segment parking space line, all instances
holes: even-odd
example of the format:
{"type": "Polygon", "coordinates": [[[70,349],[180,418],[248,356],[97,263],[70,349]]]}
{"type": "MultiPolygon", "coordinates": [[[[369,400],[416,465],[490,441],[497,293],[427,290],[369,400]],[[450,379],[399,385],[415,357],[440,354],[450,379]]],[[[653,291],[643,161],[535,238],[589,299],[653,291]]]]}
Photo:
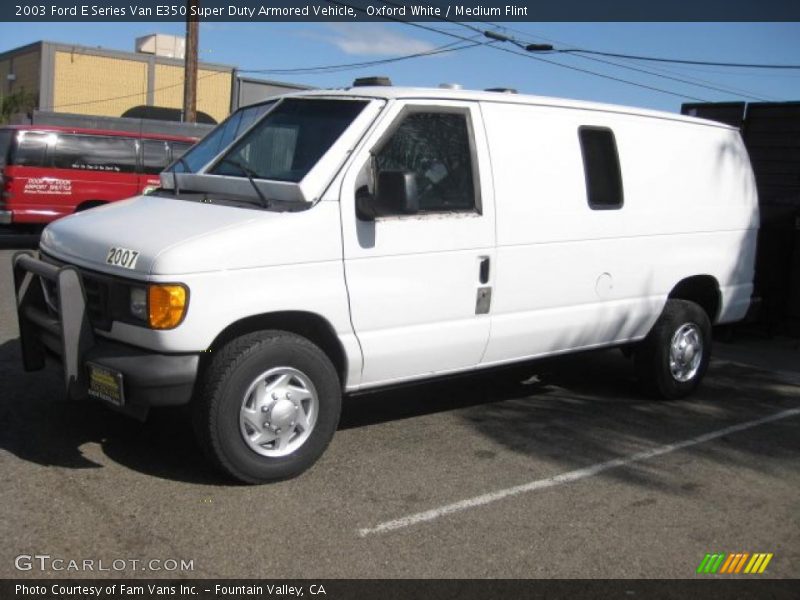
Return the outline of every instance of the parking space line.
{"type": "Polygon", "coordinates": [[[361,537],[389,532],[436,519],[450,514],[485,505],[517,495],[574,482],[594,476],[611,469],[621,467],[670,453],[768,423],[800,415],[800,407],[779,412],[759,419],[738,424],[685,440],[660,446],[625,457],[621,457],[543,479],[488,493],[422,512],[381,523],[373,527],[359,529],[357,534],[361,537]]]}

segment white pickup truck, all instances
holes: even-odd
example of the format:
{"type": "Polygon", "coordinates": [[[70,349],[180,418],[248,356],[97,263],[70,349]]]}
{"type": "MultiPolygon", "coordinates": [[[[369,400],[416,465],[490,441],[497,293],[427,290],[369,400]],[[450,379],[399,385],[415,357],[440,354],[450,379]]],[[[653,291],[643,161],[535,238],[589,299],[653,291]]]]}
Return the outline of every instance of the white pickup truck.
{"type": "Polygon", "coordinates": [[[664,398],[685,397],[700,383],[709,361],[712,324],[741,320],[750,306],[758,210],[753,173],[738,131],[720,124],[653,111],[505,93],[375,86],[297,93],[238,110],[162,175],[162,187],[153,193],[67,217],[46,227],[38,254],[18,253],[13,262],[25,369],[40,369],[49,353],[62,362],[68,398],[98,398],[128,414],[143,418],[151,406],[190,404],[197,435],[212,461],[232,477],[252,484],[295,476],[317,461],[336,431],[343,393],[605,346],[631,347],[644,388],[664,398]]]}

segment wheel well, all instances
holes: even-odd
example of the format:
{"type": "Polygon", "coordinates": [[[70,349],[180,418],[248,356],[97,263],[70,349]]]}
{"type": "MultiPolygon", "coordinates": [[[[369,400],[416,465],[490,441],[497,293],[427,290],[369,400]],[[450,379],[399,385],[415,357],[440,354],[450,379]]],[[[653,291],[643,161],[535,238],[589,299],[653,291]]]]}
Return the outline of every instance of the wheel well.
{"type": "MultiPolygon", "coordinates": [[[[347,360],[344,349],[333,328],[327,320],[314,313],[295,311],[284,311],[247,317],[231,324],[216,337],[209,350],[217,349],[231,340],[245,334],[261,330],[273,329],[290,332],[304,337],[317,345],[328,357],[332,362],[343,386],[346,380],[347,368],[347,360]]],[[[211,356],[207,352],[204,356],[211,356]]]]}
{"type": "Polygon", "coordinates": [[[707,314],[712,325],[717,319],[721,303],[719,285],[717,281],[713,276],[707,275],[697,275],[682,280],[673,288],[668,297],[671,299],[680,299],[694,302],[703,308],[707,314]]]}
{"type": "Polygon", "coordinates": [[[76,207],[75,212],[79,212],[107,204],[107,201],[95,200],[88,200],[90,201],[85,201],[80,204],[76,207]]]}

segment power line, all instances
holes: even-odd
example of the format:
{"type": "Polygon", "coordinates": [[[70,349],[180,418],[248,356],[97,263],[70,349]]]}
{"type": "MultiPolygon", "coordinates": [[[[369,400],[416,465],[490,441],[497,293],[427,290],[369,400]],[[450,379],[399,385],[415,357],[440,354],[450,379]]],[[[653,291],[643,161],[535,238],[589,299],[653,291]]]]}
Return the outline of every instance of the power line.
{"type": "Polygon", "coordinates": [[[306,74],[331,73],[397,62],[415,58],[454,52],[488,44],[484,42],[475,42],[470,39],[470,43],[454,42],[426,51],[395,57],[358,62],[329,65],[322,65],[310,67],[301,67],[281,69],[238,69],[238,72],[247,73],[274,74],[306,74]]]}
{"type": "Polygon", "coordinates": [[[573,48],[571,49],[554,49],[553,52],[564,53],[574,53],[598,55],[635,60],[672,63],[679,64],[737,68],[776,69],[800,70],[800,65],[774,64],[753,64],[703,61],[699,61],[643,56],[587,50],[585,49],[573,48]]]}
{"type": "MultiPolygon", "coordinates": [[[[602,59],[575,54],[580,58],[642,73],[652,76],[671,80],[685,84],[756,100],[765,101],[770,99],[755,94],[748,90],[721,87],[715,83],[685,76],[689,79],[662,74],[670,72],[660,69],[663,73],[658,73],[645,69],[602,59]]],[[[497,41],[507,41],[526,51],[530,51],[530,44],[525,44],[509,36],[497,34],[488,30],[483,30],[471,24],[454,21],[445,17],[439,17],[439,20],[466,28],[471,31],[476,32],[497,41]]],[[[485,21],[478,21],[493,28],[515,31],[528,35],[532,35],[527,32],[485,21]]],[[[570,68],[575,68],[552,61],[544,61],[570,68]]],[[[398,6],[390,0],[382,0],[387,4],[398,6]]],[[[649,89],[655,89],[662,92],[671,93],[648,85],[649,89]]],[[[686,95],[681,97],[700,100],[691,96],[686,95]]],[[[594,75],[603,76],[601,74],[589,71],[594,75]]],[[[548,40],[557,43],[564,43],[557,40],[548,40]]],[[[618,78],[612,78],[618,81],[628,81],[618,78]]],[[[537,36],[543,39],[549,39],[542,36],[537,36]]],[[[551,52],[555,52],[551,47],[551,52]]]]}
{"type": "MultiPolygon", "coordinates": [[[[508,48],[495,45],[488,45],[487,47],[519,56],[602,78],[669,95],[704,102],[708,100],[687,94],[679,93],[605,74],[547,59],[527,53],[517,52],[508,48]]],[[[453,33],[444,31],[415,22],[407,21],[386,15],[384,19],[423,29],[465,41],[471,41],[470,39],[453,33]]],[[[366,14],[365,9],[347,4],[338,0],[326,0],[330,3],[353,9],[366,14]]],[[[440,17],[444,22],[460,24],[485,36],[487,31],[440,17]]],[[[382,0],[389,5],[400,6],[387,0],[382,0]]],[[[498,41],[506,41],[501,38],[492,38],[498,41]]]]}
{"type": "MultiPolygon", "coordinates": [[[[448,44],[426,51],[395,57],[362,62],[287,69],[238,69],[237,71],[242,73],[281,74],[303,74],[330,73],[401,61],[419,57],[430,56],[458,51],[489,44],[492,42],[474,42],[476,36],[470,39],[464,37],[465,43],[459,41],[448,44]]],[[[133,98],[147,95],[147,91],[110,97],[50,106],[46,110],[54,110],[78,106],[82,106],[133,98]]],[[[155,93],[165,90],[183,86],[183,81],[151,90],[155,93]]],[[[217,71],[198,77],[198,81],[210,77],[229,72],[227,71],[217,71]]]]}
{"type": "MultiPolygon", "coordinates": [[[[720,84],[686,76],[678,77],[676,72],[671,75],[663,74],[671,72],[655,67],[650,68],[662,71],[662,73],[658,73],[650,70],[590,56],[576,55],[577,57],[582,59],[606,64],[625,69],[643,73],[655,77],[663,78],[681,83],[724,93],[761,101],[766,101],[770,99],[759,96],[748,90],[720,87],[720,84]]],[[[533,34],[509,27],[501,27],[498,28],[517,32],[526,35],[531,35],[533,34]]],[[[514,44],[521,48],[526,46],[526,42],[521,42],[512,38],[514,44]]],[[[532,37],[538,37],[545,40],[560,43],[564,43],[537,35],[532,37]]],[[[491,24],[496,27],[498,25],[491,24]]]]}
{"type": "MultiPolygon", "coordinates": [[[[45,109],[50,110],[101,103],[141,96],[147,96],[148,91],[135,93],[105,98],[52,106],[45,109]]],[[[184,85],[183,81],[178,83],[165,86],[152,90],[154,93],[184,85]]],[[[197,81],[221,74],[230,74],[230,71],[216,71],[199,77],[197,81]]]]}

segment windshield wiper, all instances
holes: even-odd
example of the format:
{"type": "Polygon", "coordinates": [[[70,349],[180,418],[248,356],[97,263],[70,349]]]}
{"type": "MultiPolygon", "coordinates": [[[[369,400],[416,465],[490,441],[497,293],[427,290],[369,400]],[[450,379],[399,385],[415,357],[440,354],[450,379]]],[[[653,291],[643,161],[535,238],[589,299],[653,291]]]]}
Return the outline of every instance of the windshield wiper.
{"type": "Polygon", "coordinates": [[[255,178],[257,174],[239,161],[229,158],[224,158],[219,162],[229,164],[238,168],[247,178],[260,199],[263,208],[268,209],[270,208],[271,204],[268,198],[263,193],[256,183],[255,178]]]}

